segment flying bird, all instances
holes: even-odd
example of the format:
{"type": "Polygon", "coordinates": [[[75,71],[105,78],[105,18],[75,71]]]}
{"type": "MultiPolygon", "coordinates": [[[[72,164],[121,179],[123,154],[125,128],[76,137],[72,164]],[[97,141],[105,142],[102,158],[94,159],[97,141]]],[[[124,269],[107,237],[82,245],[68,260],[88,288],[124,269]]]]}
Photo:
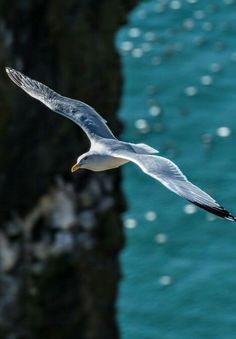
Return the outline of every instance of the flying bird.
{"type": "Polygon", "coordinates": [[[191,183],[181,171],[176,164],[164,157],[155,155],[159,152],[155,149],[143,143],[136,144],[121,141],[117,139],[107,125],[105,120],[90,106],[80,101],[62,96],[45,85],[24,75],[20,72],[8,67],[7,66],[6,71],[11,80],[23,90],[34,98],[40,101],[52,110],[68,118],[80,126],[87,135],[90,141],[90,147],[89,151],[79,156],[76,163],[70,170],[74,172],[81,168],[96,171],[102,171],[119,167],[128,162],[134,162],[143,172],[157,180],[169,189],[175,193],[201,208],[220,217],[224,218],[231,221],[236,221],[236,217],[220,205],[209,195],[196,186],[191,183]]]}

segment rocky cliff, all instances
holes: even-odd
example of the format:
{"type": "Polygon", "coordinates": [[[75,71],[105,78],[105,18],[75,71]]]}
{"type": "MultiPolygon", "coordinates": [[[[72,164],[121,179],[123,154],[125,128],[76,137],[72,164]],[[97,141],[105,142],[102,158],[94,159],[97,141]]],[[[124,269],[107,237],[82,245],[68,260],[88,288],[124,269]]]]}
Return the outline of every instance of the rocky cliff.
{"type": "Polygon", "coordinates": [[[121,130],[121,124],[114,115],[119,105],[122,83],[119,57],[114,46],[114,36],[118,28],[125,22],[128,11],[136,4],[138,0],[71,0],[67,1],[43,0],[21,0],[12,2],[0,0],[0,63],[1,67],[0,86],[0,282],[0,338],[35,339],[44,337],[50,339],[112,339],[119,337],[116,319],[116,302],[118,285],[120,278],[119,253],[124,243],[122,224],[120,216],[125,207],[120,185],[120,171],[112,171],[97,173],[82,170],[72,175],[69,170],[79,154],[88,148],[88,140],[78,127],[54,113],[19,90],[5,75],[4,66],[13,67],[48,85],[64,95],[86,101],[105,117],[117,136],[121,130]]]}

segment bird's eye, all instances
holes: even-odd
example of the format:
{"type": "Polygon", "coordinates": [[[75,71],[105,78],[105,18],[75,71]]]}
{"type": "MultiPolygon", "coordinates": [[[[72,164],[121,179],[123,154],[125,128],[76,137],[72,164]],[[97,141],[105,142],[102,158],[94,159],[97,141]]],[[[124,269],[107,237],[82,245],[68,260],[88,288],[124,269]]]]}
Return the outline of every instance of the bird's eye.
{"type": "Polygon", "coordinates": [[[88,157],[87,156],[82,159],[86,160],[88,157]]]}

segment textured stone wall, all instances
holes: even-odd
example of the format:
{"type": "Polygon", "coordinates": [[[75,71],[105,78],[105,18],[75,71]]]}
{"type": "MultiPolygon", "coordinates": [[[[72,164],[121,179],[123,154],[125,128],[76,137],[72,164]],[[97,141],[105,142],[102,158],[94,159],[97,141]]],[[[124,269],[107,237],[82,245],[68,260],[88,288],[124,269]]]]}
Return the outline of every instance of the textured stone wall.
{"type": "Polygon", "coordinates": [[[124,242],[120,213],[125,209],[124,198],[120,189],[120,172],[116,170],[98,173],[82,170],[72,175],[69,170],[79,154],[88,148],[88,140],[78,127],[71,122],[59,116],[25,94],[9,80],[4,72],[4,66],[13,67],[50,86],[62,94],[88,102],[108,120],[110,126],[117,135],[121,132],[121,125],[114,115],[119,103],[122,84],[120,61],[114,46],[114,34],[125,21],[128,11],[136,4],[137,0],[58,0],[20,0],[12,2],[0,0],[0,180],[0,339],[63,338],[71,339],[118,338],[119,334],[116,321],[116,301],[120,270],[118,256],[124,242]]]}

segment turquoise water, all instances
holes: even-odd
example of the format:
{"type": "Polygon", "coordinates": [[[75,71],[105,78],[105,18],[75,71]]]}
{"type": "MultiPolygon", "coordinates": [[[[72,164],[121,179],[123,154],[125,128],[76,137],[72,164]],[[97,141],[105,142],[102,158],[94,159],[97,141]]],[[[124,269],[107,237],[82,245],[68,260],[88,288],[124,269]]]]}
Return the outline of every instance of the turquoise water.
{"type": "MultiPolygon", "coordinates": [[[[177,163],[188,178],[212,195],[229,210],[236,214],[236,9],[236,2],[232,0],[183,0],[161,1],[147,0],[141,2],[130,15],[128,24],[117,35],[117,46],[122,56],[124,80],[124,89],[120,115],[127,126],[122,139],[138,142],[145,142],[158,149],[162,155],[170,158],[177,163]]],[[[144,174],[135,165],[129,164],[123,167],[124,189],[130,207],[124,216],[126,228],[127,245],[122,255],[123,275],[118,308],[122,339],[187,339],[191,338],[236,339],[236,225],[210,215],[206,212],[192,206],[144,174]]]]}

